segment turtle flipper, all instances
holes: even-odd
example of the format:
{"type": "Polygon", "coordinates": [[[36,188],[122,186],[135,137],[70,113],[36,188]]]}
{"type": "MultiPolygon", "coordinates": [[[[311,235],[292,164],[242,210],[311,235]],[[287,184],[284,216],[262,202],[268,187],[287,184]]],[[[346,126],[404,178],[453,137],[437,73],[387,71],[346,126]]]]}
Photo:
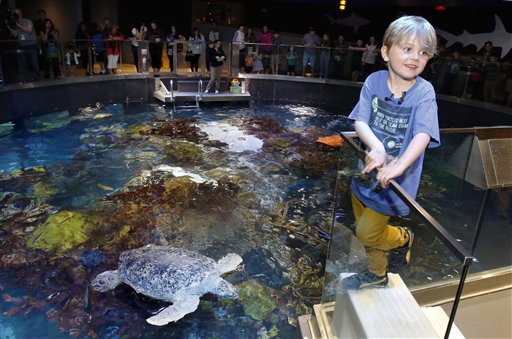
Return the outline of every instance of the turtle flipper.
{"type": "Polygon", "coordinates": [[[113,289],[123,282],[122,281],[118,270],[107,271],[103,272],[96,276],[96,277],[91,283],[92,288],[96,291],[105,292],[113,289]]]}
{"type": "Polygon", "coordinates": [[[174,299],[172,305],[167,307],[160,312],[146,320],[149,323],[153,325],[160,326],[166,325],[167,323],[174,322],[184,317],[186,314],[194,312],[197,308],[201,299],[195,295],[186,295],[179,298],[174,299]]]}
{"type": "Polygon", "coordinates": [[[217,268],[221,275],[222,274],[235,270],[236,268],[237,270],[238,265],[242,263],[243,259],[237,254],[233,253],[229,253],[218,261],[217,264],[217,268]]]}

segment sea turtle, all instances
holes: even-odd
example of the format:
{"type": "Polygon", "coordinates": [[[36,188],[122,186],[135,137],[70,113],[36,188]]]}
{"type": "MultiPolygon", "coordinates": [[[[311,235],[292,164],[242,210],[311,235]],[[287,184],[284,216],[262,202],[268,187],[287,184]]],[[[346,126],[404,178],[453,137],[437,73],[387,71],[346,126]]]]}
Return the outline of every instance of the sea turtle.
{"type": "Polygon", "coordinates": [[[147,245],[147,246],[122,252],[119,259],[118,269],[101,273],[90,283],[95,291],[104,292],[113,289],[123,282],[129,285],[138,292],[153,298],[172,302],[172,304],[146,320],[149,324],[161,326],[176,321],[197,309],[201,296],[206,293],[213,293],[223,297],[237,298],[237,290],[233,285],[221,278],[222,274],[235,270],[243,260],[239,255],[231,253],[216,261],[199,253],[184,249],[167,246],[147,245]]]}

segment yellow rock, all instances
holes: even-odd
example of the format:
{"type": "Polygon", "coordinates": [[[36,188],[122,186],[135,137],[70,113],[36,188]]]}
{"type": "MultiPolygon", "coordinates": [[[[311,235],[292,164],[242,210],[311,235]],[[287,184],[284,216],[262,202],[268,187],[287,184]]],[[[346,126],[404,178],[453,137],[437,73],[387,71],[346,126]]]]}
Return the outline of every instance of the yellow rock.
{"type": "Polygon", "coordinates": [[[61,211],[49,217],[44,224],[38,227],[27,242],[27,246],[31,248],[41,249],[47,252],[54,251],[60,254],[73,248],[86,241],[87,237],[86,232],[87,223],[88,223],[87,217],[84,213],[69,211],[61,211]]]}

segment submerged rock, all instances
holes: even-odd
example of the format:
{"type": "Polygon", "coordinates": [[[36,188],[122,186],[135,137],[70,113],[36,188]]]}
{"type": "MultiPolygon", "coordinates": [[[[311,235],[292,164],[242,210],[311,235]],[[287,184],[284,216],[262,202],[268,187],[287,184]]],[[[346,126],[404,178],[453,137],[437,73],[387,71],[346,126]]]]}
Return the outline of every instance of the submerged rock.
{"type": "Polygon", "coordinates": [[[258,282],[253,280],[248,280],[238,285],[238,297],[239,301],[243,306],[245,314],[256,320],[263,320],[277,307],[277,300],[271,297],[271,293],[267,290],[267,288],[258,282]]]}
{"type": "Polygon", "coordinates": [[[95,250],[88,251],[83,253],[80,258],[79,261],[81,264],[87,267],[95,267],[100,265],[106,262],[106,255],[100,250],[95,249],[95,250]]]}
{"type": "Polygon", "coordinates": [[[27,246],[31,248],[40,249],[47,252],[55,251],[59,254],[71,249],[86,241],[88,237],[87,234],[88,219],[86,215],[80,212],[66,211],[61,211],[49,217],[43,225],[39,226],[27,242],[27,246]]]}

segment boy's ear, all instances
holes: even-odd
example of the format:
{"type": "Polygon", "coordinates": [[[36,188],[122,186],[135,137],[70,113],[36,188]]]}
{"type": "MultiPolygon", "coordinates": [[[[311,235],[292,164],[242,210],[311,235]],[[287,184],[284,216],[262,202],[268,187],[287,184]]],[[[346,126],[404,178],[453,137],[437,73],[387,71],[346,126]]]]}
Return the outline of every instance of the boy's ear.
{"type": "Polygon", "coordinates": [[[382,46],[381,49],[381,55],[384,61],[387,62],[389,59],[388,54],[388,50],[386,46],[382,46]]]}

